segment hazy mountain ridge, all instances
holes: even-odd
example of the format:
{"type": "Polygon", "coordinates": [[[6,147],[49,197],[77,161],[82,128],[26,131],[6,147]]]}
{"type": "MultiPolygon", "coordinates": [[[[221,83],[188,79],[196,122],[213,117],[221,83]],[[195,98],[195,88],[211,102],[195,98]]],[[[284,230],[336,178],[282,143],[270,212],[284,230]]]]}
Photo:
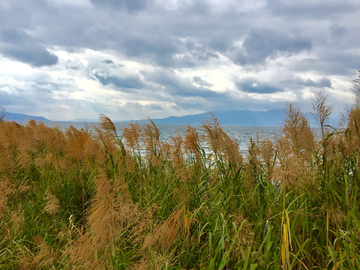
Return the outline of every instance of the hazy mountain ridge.
{"type": "MultiPolygon", "coordinates": [[[[283,109],[273,109],[275,110],[261,111],[239,110],[217,111],[213,112],[222,125],[245,126],[279,126],[281,123],[284,116],[284,112],[283,109]]],[[[152,119],[155,124],[167,124],[182,125],[186,124],[193,125],[198,125],[208,117],[210,116],[209,112],[198,114],[181,116],[179,117],[175,116],[159,119],[152,119]]],[[[63,122],[61,121],[53,121],[41,116],[34,116],[16,113],[7,113],[7,120],[12,121],[26,121],[33,118],[35,121],[54,122],[63,122]]],[[[99,120],[91,119],[74,119],[66,122],[82,122],[95,123],[99,120]]],[[[127,121],[113,121],[116,123],[127,123],[134,120],[129,120],[127,121]]],[[[137,121],[142,124],[149,121],[146,119],[142,119],[137,121]]]]}
{"type": "Polygon", "coordinates": [[[26,121],[32,119],[36,121],[51,122],[53,121],[48,119],[47,118],[39,116],[33,116],[25,114],[16,113],[12,113],[8,112],[6,115],[6,120],[11,121],[26,121]]]}
{"type": "MultiPolygon", "coordinates": [[[[238,126],[280,126],[285,115],[283,109],[272,109],[274,110],[262,111],[239,110],[217,111],[213,112],[216,118],[220,121],[221,125],[238,126]]],[[[208,113],[200,113],[202,114],[189,115],[178,117],[173,116],[161,119],[152,119],[155,124],[167,124],[182,125],[186,124],[193,125],[198,125],[208,117],[211,115],[208,113]]],[[[143,123],[149,121],[146,119],[137,121],[140,123],[143,123]]],[[[116,123],[126,123],[130,121],[119,121],[116,123]]]]}
{"type": "MultiPolygon", "coordinates": [[[[260,111],[240,110],[214,111],[213,113],[220,122],[221,125],[228,126],[260,126],[277,127],[281,126],[286,115],[283,109],[272,109],[274,110],[260,111]]],[[[155,124],[165,124],[182,125],[186,124],[191,125],[199,125],[211,115],[208,112],[199,114],[181,116],[179,117],[173,116],[160,119],[152,119],[155,124]]],[[[98,123],[98,120],[91,119],[75,119],[68,121],[60,121],[50,120],[44,117],[15,113],[8,113],[6,119],[10,121],[26,121],[33,118],[35,121],[52,122],[80,122],[92,124],[98,123]]],[[[336,126],[340,119],[340,117],[336,114],[329,118],[329,124],[336,126]]],[[[312,126],[316,126],[317,125],[312,118],[311,113],[305,112],[307,118],[312,126]]],[[[126,124],[137,120],[128,120],[126,121],[114,121],[114,123],[122,123],[126,124]]],[[[148,119],[142,119],[137,121],[141,124],[148,123],[148,119]]]]}

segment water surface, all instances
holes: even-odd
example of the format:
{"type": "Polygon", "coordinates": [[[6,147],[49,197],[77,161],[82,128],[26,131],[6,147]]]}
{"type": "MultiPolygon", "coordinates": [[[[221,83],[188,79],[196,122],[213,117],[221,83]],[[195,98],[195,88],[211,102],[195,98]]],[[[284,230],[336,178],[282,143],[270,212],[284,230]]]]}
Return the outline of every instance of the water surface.
{"type": "MultiPolygon", "coordinates": [[[[263,127],[255,126],[257,127],[243,126],[222,126],[223,130],[227,133],[229,137],[236,139],[240,147],[240,151],[246,151],[249,145],[251,136],[254,139],[259,135],[261,139],[268,138],[272,140],[277,136],[281,134],[281,127],[263,127]]],[[[168,141],[173,133],[174,135],[177,129],[183,136],[185,131],[185,126],[181,125],[167,125],[161,124],[157,126],[160,132],[161,140],[168,141]]],[[[57,125],[61,127],[61,129],[66,130],[71,125],[77,129],[91,129],[91,126],[95,123],[75,122],[44,122],[45,126],[54,127],[57,125]]],[[[123,127],[127,124],[122,124],[116,123],[115,125],[118,131],[119,136],[121,136],[123,127]]],[[[19,124],[26,124],[26,121],[18,121],[19,124]]],[[[199,125],[194,125],[195,128],[199,130],[199,125]]],[[[99,125],[96,122],[95,125],[99,125]]]]}

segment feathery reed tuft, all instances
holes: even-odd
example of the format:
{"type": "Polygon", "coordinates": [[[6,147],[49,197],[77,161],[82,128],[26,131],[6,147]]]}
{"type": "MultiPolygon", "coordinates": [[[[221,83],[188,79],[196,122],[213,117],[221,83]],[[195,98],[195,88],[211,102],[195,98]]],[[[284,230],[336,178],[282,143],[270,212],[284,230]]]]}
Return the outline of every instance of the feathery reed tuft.
{"type": "Polygon", "coordinates": [[[44,206],[44,211],[49,214],[51,215],[55,215],[60,210],[60,206],[59,201],[54,195],[49,192],[48,192],[45,199],[46,203],[45,208],[44,206]]]}
{"type": "Polygon", "coordinates": [[[185,128],[184,144],[184,148],[187,154],[188,155],[193,158],[196,158],[197,161],[201,160],[200,159],[200,154],[199,150],[200,142],[199,135],[196,129],[195,128],[188,125],[186,125],[185,128]]]}
{"type": "Polygon", "coordinates": [[[146,152],[147,157],[151,159],[153,156],[157,156],[159,154],[160,148],[160,134],[158,129],[154,123],[150,118],[147,119],[151,122],[150,123],[143,126],[142,131],[142,137],[146,152]]]}
{"type": "Polygon", "coordinates": [[[101,113],[99,118],[101,122],[100,125],[100,127],[105,131],[112,132],[116,133],[116,128],[114,124],[106,115],[102,114],[101,113]]]}
{"type": "Polygon", "coordinates": [[[321,90],[317,92],[314,92],[314,96],[311,101],[312,105],[313,112],[312,113],[313,118],[319,122],[322,134],[322,140],[325,140],[325,132],[326,134],[325,126],[330,116],[334,109],[334,106],[329,106],[327,103],[328,96],[324,90],[321,90]]]}
{"type": "Polygon", "coordinates": [[[137,151],[139,155],[140,149],[140,145],[141,127],[138,122],[132,123],[133,122],[129,122],[128,127],[124,127],[123,130],[123,135],[125,139],[126,143],[126,146],[133,151],[137,151]]]}

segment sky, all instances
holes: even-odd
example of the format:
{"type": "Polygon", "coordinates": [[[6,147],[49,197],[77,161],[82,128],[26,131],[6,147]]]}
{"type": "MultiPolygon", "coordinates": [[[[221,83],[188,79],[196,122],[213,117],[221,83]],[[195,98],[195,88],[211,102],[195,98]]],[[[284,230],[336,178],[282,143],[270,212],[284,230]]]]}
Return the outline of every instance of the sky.
{"type": "Polygon", "coordinates": [[[344,106],[353,104],[352,83],[360,67],[360,0],[305,0],[301,1],[283,0],[233,0],[15,0],[0,0],[0,105],[10,112],[41,116],[54,120],[98,119],[99,114],[105,114],[113,120],[134,120],[147,118],[161,118],[229,109],[265,110],[281,108],[288,102],[296,102],[305,112],[310,109],[313,92],[323,90],[328,93],[329,103],[335,106],[335,112],[343,111],[344,106]]]}

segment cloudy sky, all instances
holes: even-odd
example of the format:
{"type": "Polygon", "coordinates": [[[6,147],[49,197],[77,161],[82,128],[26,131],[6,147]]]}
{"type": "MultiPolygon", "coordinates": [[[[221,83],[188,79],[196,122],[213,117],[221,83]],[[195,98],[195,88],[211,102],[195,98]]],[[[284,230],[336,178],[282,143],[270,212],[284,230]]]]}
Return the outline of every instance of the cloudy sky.
{"type": "Polygon", "coordinates": [[[0,0],[0,103],[7,111],[42,116],[52,119],[65,120],[82,118],[97,119],[100,112],[115,120],[143,119],[147,117],[159,118],[221,110],[236,109],[265,110],[283,107],[286,102],[294,101],[307,111],[310,106],[311,92],[323,89],[328,90],[330,102],[335,105],[337,111],[352,103],[351,80],[355,79],[360,65],[360,0],[305,0],[301,1],[277,0],[122,0],[0,0]]]}

